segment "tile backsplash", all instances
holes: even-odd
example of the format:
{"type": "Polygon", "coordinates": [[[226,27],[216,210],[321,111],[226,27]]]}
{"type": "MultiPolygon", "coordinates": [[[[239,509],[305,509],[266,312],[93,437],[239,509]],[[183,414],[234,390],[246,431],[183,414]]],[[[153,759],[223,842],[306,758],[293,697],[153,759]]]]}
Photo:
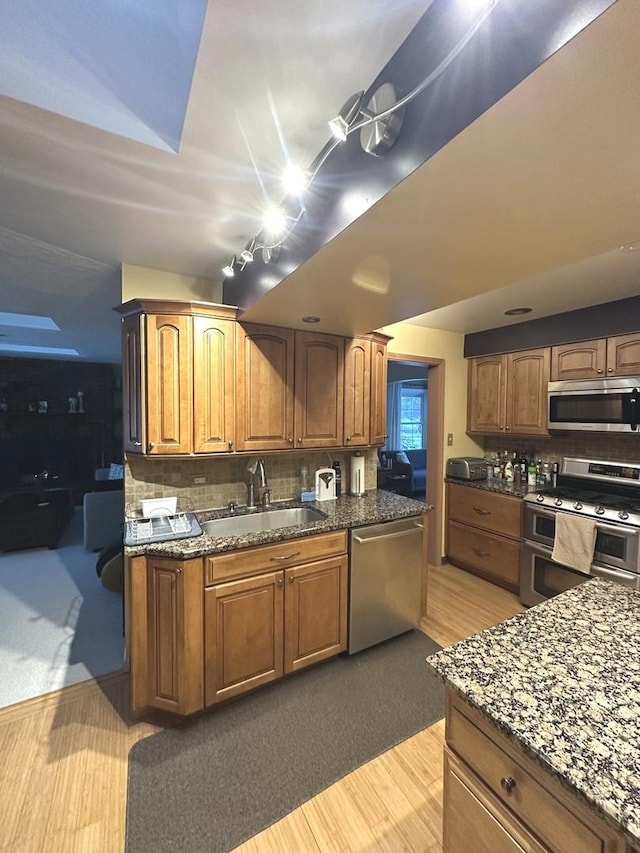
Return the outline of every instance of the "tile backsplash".
{"type": "MultiPolygon", "coordinates": [[[[316,469],[329,466],[336,460],[340,462],[342,473],[342,490],[348,491],[351,451],[316,450],[298,453],[292,451],[280,453],[248,454],[219,457],[204,457],[180,459],[127,457],[125,468],[125,501],[131,511],[138,509],[139,501],[147,498],[173,496],[188,500],[196,510],[225,507],[231,500],[242,506],[247,503],[247,466],[259,456],[263,456],[272,501],[287,500],[299,495],[301,487],[301,467],[308,469],[308,488],[313,489],[316,469]],[[194,480],[204,478],[206,482],[197,485],[194,480]]],[[[365,489],[376,489],[377,450],[365,447],[362,451],[365,461],[365,489]]]]}
{"type": "Polygon", "coordinates": [[[574,456],[582,458],[640,462],[640,434],[619,434],[576,432],[548,437],[530,438],[519,438],[515,436],[485,436],[484,447],[485,452],[524,450],[526,456],[548,460],[559,460],[566,456],[574,456]]]}

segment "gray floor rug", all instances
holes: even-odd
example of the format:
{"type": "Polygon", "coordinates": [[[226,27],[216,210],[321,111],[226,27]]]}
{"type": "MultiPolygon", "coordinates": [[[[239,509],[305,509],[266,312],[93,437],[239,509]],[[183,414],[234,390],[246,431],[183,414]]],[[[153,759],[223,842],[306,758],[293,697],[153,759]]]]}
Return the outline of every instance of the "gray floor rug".
{"type": "Polygon", "coordinates": [[[444,716],[444,688],[423,661],[440,647],[420,631],[413,631],[350,657],[341,656],[234,701],[178,729],[165,730],[135,744],[129,754],[126,853],[178,851],[189,853],[228,851],[276,821],[344,775],[444,716]]]}

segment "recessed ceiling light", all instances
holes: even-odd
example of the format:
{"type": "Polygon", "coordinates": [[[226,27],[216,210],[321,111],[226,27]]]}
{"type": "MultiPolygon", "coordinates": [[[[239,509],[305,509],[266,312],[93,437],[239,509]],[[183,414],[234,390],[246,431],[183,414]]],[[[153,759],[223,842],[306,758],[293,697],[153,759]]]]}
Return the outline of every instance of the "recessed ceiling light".
{"type": "Polygon", "coordinates": [[[636,241],[628,244],[625,244],[620,247],[621,251],[627,252],[631,252],[636,251],[640,249],[640,241],[636,241]]]}
{"type": "Polygon", "coordinates": [[[309,315],[302,318],[303,322],[312,324],[320,322],[321,318],[318,316],[313,315],[309,315]]]}
{"type": "Polygon", "coordinates": [[[532,312],[532,308],[528,307],[517,307],[504,311],[504,314],[508,316],[513,316],[527,314],[532,312]]]}

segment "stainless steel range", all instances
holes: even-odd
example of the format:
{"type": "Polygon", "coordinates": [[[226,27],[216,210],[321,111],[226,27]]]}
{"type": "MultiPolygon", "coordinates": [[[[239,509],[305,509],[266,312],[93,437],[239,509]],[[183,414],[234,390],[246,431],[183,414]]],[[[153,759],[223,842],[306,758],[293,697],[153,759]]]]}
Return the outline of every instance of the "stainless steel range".
{"type": "Polygon", "coordinates": [[[568,457],[563,460],[556,487],[528,493],[524,499],[523,536],[520,583],[520,599],[525,606],[537,604],[594,576],[605,578],[640,590],[640,463],[582,459],[568,457]],[[558,512],[577,514],[595,520],[596,534],[593,561],[588,573],[553,561],[552,556],[556,528],[555,519],[558,512]]]}

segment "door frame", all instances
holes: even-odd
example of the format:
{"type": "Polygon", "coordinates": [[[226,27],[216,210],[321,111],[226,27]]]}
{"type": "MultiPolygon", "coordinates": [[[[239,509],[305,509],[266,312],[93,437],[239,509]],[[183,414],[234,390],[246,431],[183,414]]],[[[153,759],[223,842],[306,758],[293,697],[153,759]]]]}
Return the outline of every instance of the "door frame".
{"type": "Polygon", "coordinates": [[[443,518],[444,448],[444,413],[445,399],[444,388],[445,360],[441,359],[392,352],[388,354],[388,360],[418,364],[424,364],[427,376],[427,439],[426,468],[427,472],[425,501],[434,508],[429,514],[427,546],[427,560],[429,565],[441,566],[443,555],[443,518]]]}

